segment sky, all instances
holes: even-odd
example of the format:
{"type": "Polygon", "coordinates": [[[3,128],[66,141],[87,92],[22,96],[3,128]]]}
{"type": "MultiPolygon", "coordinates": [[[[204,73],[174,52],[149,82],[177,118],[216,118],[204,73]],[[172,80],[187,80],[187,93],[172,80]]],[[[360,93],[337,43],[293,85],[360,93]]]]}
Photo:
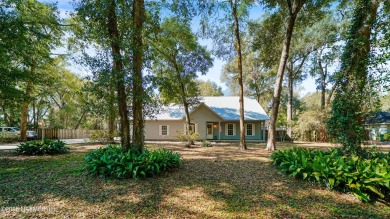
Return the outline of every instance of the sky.
{"type": "MultiPolygon", "coordinates": [[[[225,84],[221,83],[220,78],[221,73],[223,66],[226,62],[214,56],[214,66],[210,69],[206,75],[199,75],[199,79],[205,80],[210,80],[216,83],[221,86],[225,94],[230,94],[227,92],[227,88],[225,84]]],[[[44,0],[41,2],[56,3],[61,17],[68,17],[69,12],[73,11],[73,6],[70,0],[44,0]]],[[[316,91],[316,86],[314,78],[309,77],[302,82],[299,89],[302,95],[316,91]]],[[[264,13],[260,7],[256,7],[250,10],[250,19],[254,20],[259,18],[264,13]]],[[[83,75],[87,74],[86,69],[80,66],[76,66],[72,64],[68,67],[71,71],[79,75],[83,75]]],[[[207,46],[207,48],[211,50],[213,41],[209,39],[200,39],[199,42],[202,45],[207,46]]],[[[62,48],[60,48],[59,51],[66,51],[62,48]]],[[[196,29],[195,25],[193,25],[192,29],[196,29]]],[[[197,30],[192,30],[195,32],[197,30]]]]}

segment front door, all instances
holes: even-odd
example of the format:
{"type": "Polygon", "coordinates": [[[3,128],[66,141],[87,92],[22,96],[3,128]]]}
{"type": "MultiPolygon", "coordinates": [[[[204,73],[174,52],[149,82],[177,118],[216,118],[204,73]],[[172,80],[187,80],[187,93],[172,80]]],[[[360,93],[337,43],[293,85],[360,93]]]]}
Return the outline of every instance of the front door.
{"type": "Polygon", "coordinates": [[[207,139],[213,139],[213,123],[207,123],[207,139]]]}

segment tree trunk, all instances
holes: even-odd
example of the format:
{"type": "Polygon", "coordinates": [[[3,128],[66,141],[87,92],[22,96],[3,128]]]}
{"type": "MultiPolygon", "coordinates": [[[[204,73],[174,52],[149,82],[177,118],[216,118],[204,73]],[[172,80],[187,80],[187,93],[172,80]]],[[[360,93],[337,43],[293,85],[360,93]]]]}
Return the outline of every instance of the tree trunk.
{"type": "MultiPolygon", "coordinates": [[[[186,130],[188,135],[190,135],[193,133],[190,133],[189,128],[191,124],[189,109],[188,103],[185,100],[184,102],[184,106],[186,117],[186,121],[187,125],[186,130]]],[[[195,143],[190,139],[188,139],[188,143],[187,141],[188,147],[189,147],[195,143]]],[[[196,131],[194,130],[193,130],[194,132],[196,131]]]]}
{"type": "Polygon", "coordinates": [[[38,126],[40,112],[39,107],[39,105],[36,110],[35,121],[34,127],[37,128],[38,128],[39,124],[38,126]]]}
{"type": "Polygon", "coordinates": [[[332,88],[329,93],[327,98],[326,99],[326,105],[330,105],[332,96],[333,96],[333,94],[337,87],[338,83],[337,80],[334,85],[333,84],[332,88]]]}
{"type": "Polygon", "coordinates": [[[289,17],[287,29],[284,41],[282,52],[278,69],[273,98],[272,105],[271,114],[268,132],[268,137],[266,150],[276,150],[276,124],[279,107],[280,101],[280,97],[282,86],[283,76],[289,54],[289,50],[294,26],[297,14],[301,8],[294,5],[294,10],[290,13],[290,17],[289,17]]]}
{"type": "Polygon", "coordinates": [[[293,64],[291,60],[290,65],[290,69],[287,70],[288,76],[288,94],[287,113],[287,134],[292,140],[292,126],[291,128],[293,109],[293,82],[294,78],[293,73],[293,64]]]}
{"type": "Polygon", "coordinates": [[[84,110],[82,115],[78,121],[78,122],[75,127],[74,129],[78,129],[81,123],[81,122],[85,115],[87,111],[85,110],[84,110]]]}
{"type": "Polygon", "coordinates": [[[35,73],[35,64],[33,60],[33,63],[31,67],[30,78],[28,81],[25,92],[25,95],[24,100],[22,104],[21,116],[20,129],[20,137],[21,141],[26,141],[27,139],[27,127],[28,111],[30,100],[30,95],[32,91],[33,82],[32,79],[35,73]]]}
{"type": "Polygon", "coordinates": [[[144,145],[144,129],[143,106],[143,101],[144,97],[142,72],[143,60],[143,47],[142,34],[144,18],[144,0],[134,0],[133,3],[133,44],[134,42],[133,51],[133,147],[138,150],[142,150],[144,145]]]}
{"type": "Polygon", "coordinates": [[[370,62],[371,36],[373,26],[376,20],[379,4],[379,0],[357,0],[354,12],[342,58],[342,67],[338,79],[338,84],[335,93],[335,98],[332,107],[332,114],[327,123],[328,130],[343,147],[347,154],[360,154],[362,151],[361,145],[365,134],[362,122],[364,120],[365,112],[364,106],[367,99],[366,86],[367,86],[368,66],[370,62]]]}
{"type": "MultiPolygon", "coordinates": [[[[327,69],[324,70],[324,69],[322,65],[321,55],[319,52],[318,57],[318,63],[321,75],[321,110],[323,110],[325,109],[326,101],[326,96],[325,98],[326,92],[326,83],[327,73],[327,69]]],[[[325,68],[327,68],[327,65],[325,65],[325,68]]]]}
{"type": "Polygon", "coordinates": [[[122,150],[126,150],[130,149],[130,135],[127,104],[126,97],[123,67],[123,60],[120,49],[120,38],[118,28],[116,11],[116,5],[115,0],[112,0],[109,8],[108,17],[108,30],[111,42],[111,46],[113,59],[113,76],[115,77],[117,93],[118,93],[118,106],[119,108],[120,122],[121,142],[122,150]]]}
{"type": "Polygon", "coordinates": [[[33,127],[36,128],[36,125],[35,127],[36,123],[36,115],[35,117],[36,113],[36,102],[34,99],[33,104],[33,108],[32,119],[33,127]]]}
{"type": "Polygon", "coordinates": [[[325,109],[326,101],[325,102],[326,96],[325,98],[326,92],[326,75],[324,74],[322,74],[321,81],[322,79],[321,84],[321,110],[324,110],[325,109]]]}
{"type": "Polygon", "coordinates": [[[114,104],[115,98],[115,87],[114,78],[112,75],[110,78],[109,103],[108,101],[109,107],[109,114],[108,125],[109,141],[113,141],[114,139],[114,127],[116,116],[114,104]]]}
{"type": "Polygon", "coordinates": [[[237,2],[235,1],[230,0],[230,5],[232,9],[232,14],[234,18],[235,43],[235,46],[238,57],[238,63],[237,61],[238,67],[238,79],[239,89],[240,119],[240,143],[239,148],[245,150],[247,149],[245,138],[244,115],[245,117],[244,112],[243,81],[242,57],[241,48],[241,41],[240,36],[239,23],[237,13],[237,2]]]}

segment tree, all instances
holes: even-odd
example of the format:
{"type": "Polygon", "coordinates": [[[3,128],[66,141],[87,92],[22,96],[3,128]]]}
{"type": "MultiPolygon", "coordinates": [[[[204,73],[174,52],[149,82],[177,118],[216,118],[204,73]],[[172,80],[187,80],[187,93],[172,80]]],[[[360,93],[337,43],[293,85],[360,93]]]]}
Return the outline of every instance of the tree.
{"type": "Polygon", "coordinates": [[[202,32],[205,36],[210,37],[214,40],[215,45],[214,50],[215,55],[229,61],[234,57],[237,57],[237,80],[239,87],[240,121],[240,149],[247,149],[245,139],[244,116],[244,102],[243,95],[244,97],[243,73],[242,41],[241,39],[243,31],[242,29],[249,14],[248,9],[253,4],[253,0],[230,0],[222,2],[216,1],[206,1],[202,0],[197,3],[203,15],[201,20],[202,32]]]}
{"type": "Polygon", "coordinates": [[[331,116],[327,123],[328,132],[334,137],[337,142],[342,144],[346,153],[353,154],[359,154],[361,151],[361,144],[364,138],[364,128],[362,124],[364,116],[364,101],[367,100],[367,85],[369,78],[369,74],[368,67],[370,63],[371,43],[371,35],[373,27],[376,22],[380,1],[374,0],[356,0],[352,22],[346,39],[346,43],[341,60],[341,69],[336,76],[338,83],[335,92],[335,98],[332,105],[331,116]]]}
{"type": "Polygon", "coordinates": [[[388,91],[386,95],[383,96],[381,100],[382,106],[381,110],[386,111],[390,111],[390,91],[388,91]]]}
{"type": "MultiPolygon", "coordinates": [[[[111,74],[106,79],[110,82],[108,87],[115,88],[117,98],[118,112],[120,120],[121,145],[123,150],[130,150],[130,125],[129,125],[127,97],[128,93],[128,86],[125,85],[128,80],[128,76],[125,72],[125,68],[128,68],[129,62],[125,62],[125,55],[129,53],[125,47],[131,39],[128,36],[129,27],[132,20],[129,14],[130,7],[129,2],[125,1],[118,5],[116,0],[109,0],[111,1],[99,2],[82,1],[76,6],[77,17],[74,17],[74,23],[78,24],[75,29],[76,36],[79,36],[82,41],[82,48],[86,46],[83,43],[97,44],[103,50],[110,51],[111,59],[105,59],[113,64],[102,63],[94,59],[86,58],[89,65],[94,69],[96,73],[111,74]],[[105,67],[108,65],[111,66],[109,70],[105,67]],[[101,68],[95,66],[97,63],[101,68]]],[[[110,96],[115,95],[112,89],[110,96]]]]}
{"type": "Polygon", "coordinates": [[[144,145],[144,126],[143,107],[145,96],[144,98],[143,76],[142,76],[144,49],[143,41],[144,23],[146,18],[145,15],[145,9],[144,0],[134,0],[132,9],[133,23],[133,30],[132,34],[133,40],[132,52],[133,68],[132,77],[133,101],[132,106],[133,104],[133,140],[132,144],[134,148],[138,150],[142,150],[144,145]]]}
{"type": "Polygon", "coordinates": [[[314,50],[311,56],[311,63],[309,67],[310,75],[316,78],[317,90],[321,90],[321,109],[324,110],[329,103],[332,96],[333,91],[329,92],[328,97],[326,99],[327,86],[333,82],[333,73],[331,69],[336,69],[337,65],[339,61],[340,51],[340,47],[336,44],[342,39],[341,35],[345,35],[340,30],[344,21],[334,17],[338,17],[333,13],[314,25],[309,29],[309,34],[313,36],[312,41],[314,45],[314,50]]]}
{"type": "Polygon", "coordinates": [[[291,139],[292,135],[293,110],[293,102],[294,86],[304,80],[307,76],[304,70],[308,57],[313,50],[313,46],[310,42],[310,36],[304,34],[306,32],[305,28],[297,28],[296,35],[294,39],[293,37],[291,48],[291,55],[288,60],[286,65],[288,97],[287,106],[287,116],[286,114],[287,122],[287,134],[291,139]]]}
{"type": "Polygon", "coordinates": [[[286,13],[287,17],[287,26],[283,42],[283,48],[281,53],[275,86],[272,104],[270,123],[268,131],[267,150],[276,150],[276,122],[278,114],[282,84],[283,77],[289,55],[290,45],[293,34],[293,31],[298,15],[304,5],[308,14],[318,13],[324,5],[328,4],[328,1],[312,1],[290,0],[282,0],[280,1],[268,1],[266,2],[269,7],[277,7],[281,10],[277,12],[282,12],[286,13]]]}
{"type": "Polygon", "coordinates": [[[212,65],[212,60],[206,48],[199,45],[196,37],[191,31],[188,25],[174,18],[164,20],[160,29],[156,30],[152,42],[155,53],[153,65],[153,70],[156,75],[156,80],[160,90],[163,99],[165,103],[170,103],[183,104],[186,117],[187,129],[187,133],[190,133],[189,128],[191,127],[190,108],[198,104],[200,93],[198,85],[195,80],[198,71],[205,74],[212,65]]]}
{"type": "Polygon", "coordinates": [[[200,96],[223,96],[222,87],[218,86],[216,83],[209,80],[205,81],[199,80],[198,79],[197,84],[200,94],[200,96]]]}
{"type": "Polygon", "coordinates": [[[51,56],[51,50],[56,46],[60,45],[60,38],[62,31],[56,8],[54,5],[32,1],[23,1],[15,0],[13,1],[5,1],[2,5],[2,14],[6,14],[5,19],[6,25],[12,24],[8,28],[3,37],[7,40],[11,40],[10,37],[15,37],[13,40],[18,46],[8,46],[10,56],[6,58],[13,58],[3,61],[10,61],[3,66],[9,65],[13,69],[17,69],[17,75],[21,75],[21,80],[14,84],[22,94],[20,98],[21,104],[21,115],[20,119],[21,139],[25,141],[26,139],[29,106],[36,91],[37,86],[47,80],[47,75],[43,73],[43,69],[52,61],[51,56]]]}
{"type": "MultiPolygon", "coordinates": [[[[248,46],[249,42],[243,41],[243,49],[242,56],[246,58],[243,61],[243,86],[245,96],[251,96],[255,98],[260,104],[267,106],[270,102],[275,72],[274,68],[268,64],[269,59],[258,51],[253,51],[252,47],[248,46]]],[[[221,81],[225,83],[230,91],[230,93],[234,95],[238,95],[237,77],[236,76],[238,71],[237,68],[237,58],[234,58],[228,63],[224,66],[221,75],[221,81]]]]}
{"type": "Polygon", "coordinates": [[[48,116],[50,121],[49,125],[52,127],[69,129],[68,128],[77,129],[85,118],[89,110],[86,106],[92,103],[85,104],[86,100],[86,95],[83,91],[84,81],[66,69],[64,60],[58,58],[54,60],[52,65],[48,66],[46,73],[47,75],[51,75],[50,83],[37,90],[37,94],[34,98],[33,105],[33,111],[37,110],[37,117],[36,121],[38,121],[41,116],[39,114],[40,108],[35,106],[36,99],[39,107],[39,102],[43,102],[46,101],[46,105],[50,108],[50,112],[48,116]]]}

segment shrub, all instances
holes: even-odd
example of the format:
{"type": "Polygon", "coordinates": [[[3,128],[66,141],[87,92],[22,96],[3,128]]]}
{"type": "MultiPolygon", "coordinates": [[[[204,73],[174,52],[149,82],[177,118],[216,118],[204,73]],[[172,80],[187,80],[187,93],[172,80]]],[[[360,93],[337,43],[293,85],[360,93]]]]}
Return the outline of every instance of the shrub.
{"type": "Polygon", "coordinates": [[[112,134],[111,134],[106,130],[94,130],[90,137],[90,140],[94,142],[102,143],[106,143],[112,141],[113,138],[119,136],[119,133],[115,132],[112,134]]]}
{"type": "Polygon", "coordinates": [[[195,132],[191,132],[190,134],[185,134],[181,131],[177,131],[178,136],[177,136],[179,140],[179,141],[184,142],[189,142],[187,141],[193,142],[199,139],[200,138],[200,134],[195,132]]]}
{"type": "Polygon", "coordinates": [[[4,136],[0,135],[0,142],[9,143],[15,142],[19,141],[20,136],[4,136]]]}
{"type": "Polygon", "coordinates": [[[201,146],[204,147],[212,147],[212,145],[210,141],[203,140],[201,146]]]}
{"type": "Polygon", "coordinates": [[[87,170],[91,176],[105,176],[119,178],[128,178],[130,177],[135,178],[153,176],[158,174],[163,171],[168,171],[180,165],[180,155],[164,149],[150,151],[146,149],[140,152],[130,150],[125,152],[121,150],[121,147],[109,145],[106,147],[93,150],[84,158],[85,165],[84,170],[87,170]]]}
{"type": "Polygon", "coordinates": [[[17,153],[23,155],[41,155],[48,154],[48,155],[65,153],[69,150],[68,149],[65,142],[59,140],[57,141],[53,141],[46,139],[42,140],[44,141],[31,141],[23,143],[20,144],[16,150],[17,153]]]}
{"type": "Polygon", "coordinates": [[[390,133],[388,133],[384,135],[384,140],[386,141],[390,141],[390,133]]]}
{"type": "Polygon", "coordinates": [[[361,157],[355,156],[344,156],[342,149],[333,149],[325,151],[300,148],[292,148],[294,149],[276,151],[272,154],[270,159],[273,160],[273,164],[277,166],[281,171],[301,179],[319,182],[331,188],[340,190],[353,192],[356,197],[365,202],[375,200],[379,198],[388,199],[390,195],[390,165],[390,154],[384,154],[374,150],[365,150],[361,157]]]}

